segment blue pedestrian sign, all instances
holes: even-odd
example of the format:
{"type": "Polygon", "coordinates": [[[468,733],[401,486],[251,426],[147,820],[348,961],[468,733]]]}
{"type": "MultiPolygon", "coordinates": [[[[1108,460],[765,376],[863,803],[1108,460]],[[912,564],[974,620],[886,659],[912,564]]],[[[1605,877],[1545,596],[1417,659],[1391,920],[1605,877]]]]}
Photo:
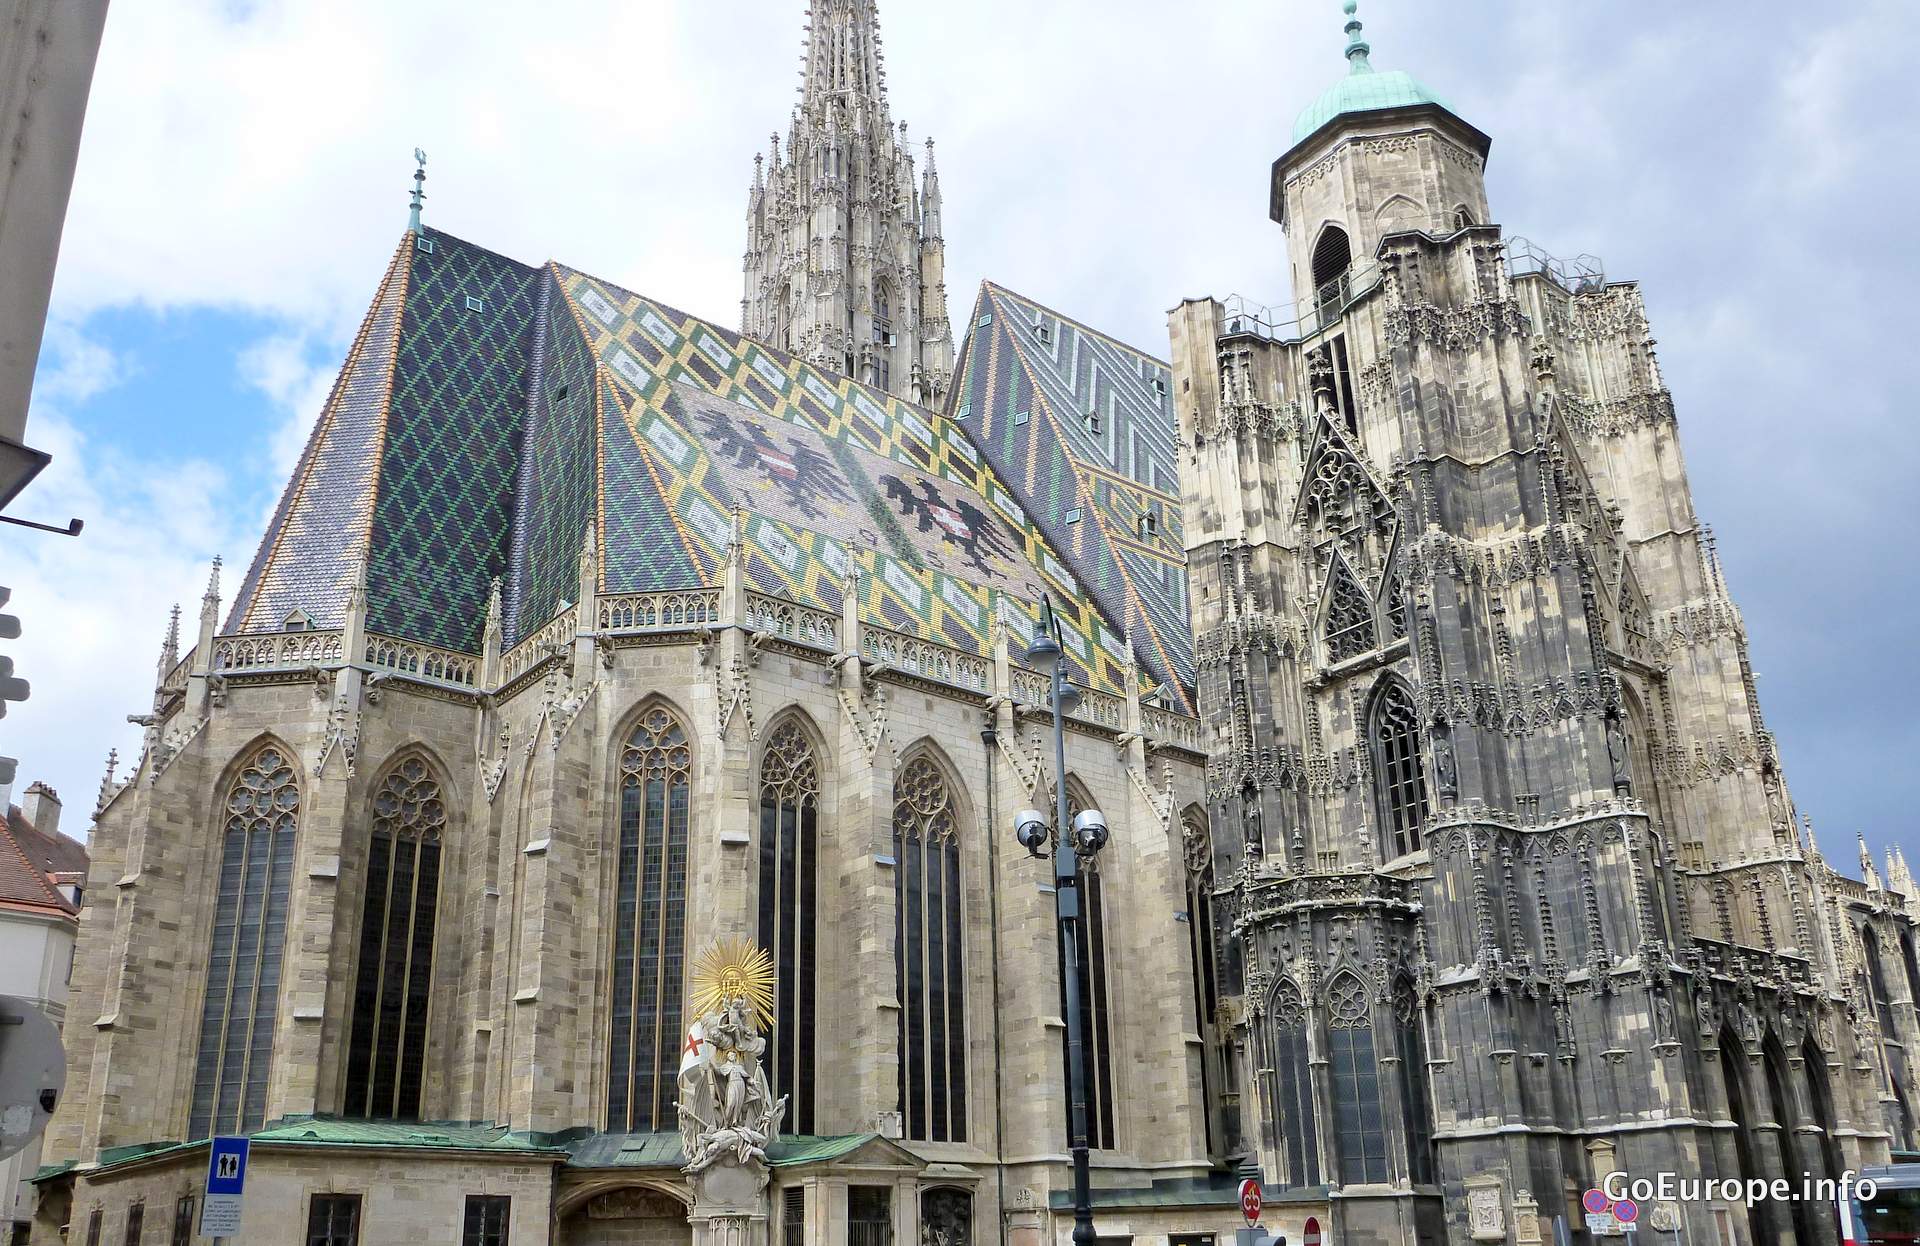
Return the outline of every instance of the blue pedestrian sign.
{"type": "Polygon", "coordinates": [[[200,1236],[223,1237],[237,1234],[240,1228],[243,1193],[249,1153],[249,1140],[244,1137],[215,1137],[211,1141],[199,1232],[200,1236]]]}

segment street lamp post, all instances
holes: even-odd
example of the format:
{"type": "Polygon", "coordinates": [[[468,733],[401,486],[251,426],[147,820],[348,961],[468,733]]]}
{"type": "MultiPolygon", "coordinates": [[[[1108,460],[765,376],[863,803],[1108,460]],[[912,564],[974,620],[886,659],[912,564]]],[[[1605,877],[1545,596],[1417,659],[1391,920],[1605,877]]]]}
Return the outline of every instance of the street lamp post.
{"type": "Polygon", "coordinates": [[[1070,1145],[1073,1167],[1074,1223],[1073,1246],[1094,1246],[1096,1235],[1092,1220],[1084,1047],[1084,1022],[1081,1005],[1078,929],[1081,918],[1079,867],[1082,858],[1091,859],[1106,844],[1108,827],[1098,810],[1085,810],[1069,824],[1064,747],[1064,713],[1080,694],[1066,680],[1058,627],[1049,602],[1043,602],[1041,627],[1027,650],[1028,663],[1049,675],[1055,766],[1055,812],[1051,822],[1038,810],[1027,810],[1016,816],[1016,836],[1034,858],[1045,857],[1044,846],[1051,840],[1053,847],[1056,911],[1062,950],[1070,1119],[1070,1145]]]}

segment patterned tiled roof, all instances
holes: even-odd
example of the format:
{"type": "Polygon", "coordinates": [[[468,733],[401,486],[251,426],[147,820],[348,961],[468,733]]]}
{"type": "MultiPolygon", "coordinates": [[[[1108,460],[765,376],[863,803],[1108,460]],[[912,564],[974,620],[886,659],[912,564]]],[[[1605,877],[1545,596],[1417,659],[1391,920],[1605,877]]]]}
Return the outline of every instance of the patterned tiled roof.
{"type": "MultiPolygon", "coordinates": [[[[1016,644],[1029,637],[1043,594],[1055,599],[1074,672],[1097,689],[1123,691],[1133,662],[1125,649],[1127,554],[1090,554],[1083,535],[1042,518],[960,423],[559,263],[533,269],[435,230],[403,241],[233,608],[230,630],[273,631],[297,608],[323,627],[340,625],[346,595],[365,567],[370,631],[471,653],[479,650],[491,578],[502,577],[505,644],[531,633],[577,596],[581,548],[591,520],[602,593],[718,584],[737,514],[745,516],[744,560],[750,585],[774,596],[837,612],[853,570],[865,620],[975,653],[986,652],[995,603],[1016,644]]],[[[1116,445],[1095,503],[1119,515],[1147,494],[1177,523],[1152,485],[1172,443],[1134,434],[1116,445]]],[[[1159,637],[1134,625],[1149,670],[1181,669],[1156,655],[1159,637]]],[[[1097,459],[1093,444],[1075,449],[1076,461],[1097,459]]]]}
{"type": "Polygon", "coordinates": [[[955,419],[971,433],[991,464],[1094,594],[1104,615],[1128,631],[1140,658],[1180,704],[1190,707],[1194,676],[1169,364],[991,282],[982,285],[962,351],[953,401],[955,419]]]}

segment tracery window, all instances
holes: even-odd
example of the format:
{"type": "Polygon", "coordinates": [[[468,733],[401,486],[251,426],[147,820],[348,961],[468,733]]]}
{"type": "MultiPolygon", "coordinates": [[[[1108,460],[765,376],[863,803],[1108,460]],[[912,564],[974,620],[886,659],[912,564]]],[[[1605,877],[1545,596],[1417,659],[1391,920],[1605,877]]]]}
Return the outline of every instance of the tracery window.
{"type": "MultiPolygon", "coordinates": [[[[1080,860],[1077,885],[1080,893],[1081,918],[1076,925],[1076,937],[1087,1108],[1087,1135],[1089,1147],[1110,1149],[1115,1146],[1114,1096],[1103,892],[1097,858],[1080,860]]],[[[1065,993],[1064,944],[1056,939],[1057,967],[1063,1018],[1067,1002],[1065,993]]],[[[1088,806],[1082,797],[1070,787],[1068,795],[1068,823],[1088,806]]],[[[1067,1054],[1067,1039],[1062,1029],[1063,1069],[1067,1054]]],[[[1071,1143],[1071,1105],[1067,1107],[1068,1134],[1071,1143]]]]}
{"type": "Polygon", "coordinates": [[[760,863],[758,925],[760,946],[773,958],[776,969],[776,1022],[769,1037],[768,1077],[789,1099],[789,1127],[796,1133],[812,1133],[815,1113],[817,825],[820,789],[817,760],[810,739],[796,722],[787,720],[769,736],[760,772],[760,863]]]}
{"type": "Polygon", "coordinates": [[[441,849],[446,813],[439,786],[423,759],[415,755],[401,760],[378,783],[374,797],[343,1113],[375,1119],[415,1119],[419,1117],[431,983],[441,849]]]}
{"type": "Polygon", "coordinates": [[[1325,626],[1325,635],[1329,661],[1335,663],[1369,652],[1378,647],[1372,601],[1343,559],[1334,557],[1329,569],[1329,603],[1325,626]]]}
{"type": "Polygon", "coordinates": [[[1862,954],[1865,965],[1869,995],[1879,1025],[1882,1041],[1892,1041],[1896,1039],[1891,1002],[1877,936],[1871,928],[1861,927],[1862,954]]]}
{"type": "Polygon", "coordinates": [[[1391,858],[1420,850],[1430,810],[1420,750],[1418,711],[1405,685],[1396,679],[1389,679],[1375,698],[1370,717],[1369,730],[1375,772],[1377,815],[1382,831],[1384,852],[1391,858]]]}
{"type": "Polygon", "coordinates": [[[873,330],[875,369],[874,384],[883,389],[890,387],[890,372],[892,340],[891,319],[891,292],[884,282],[876,286],[874,296],[873,330]]]}
{"type": "Polygon", "coordinates": [[[1268,1011],[1269,1023],[1264,1029],[1272,1048],[1266,1053],[1268,1122],[1280,1147],[1284,1183],[1293,1186],[1314,1186],[1322,1183],[1317,1132],[1318,1117],[1314,1108],[1307,1024],[1308,1016],[1298,988],[1284,979],[1273,989],[1268,1011]]]}
{"type": "Polygon", "coordinates": [[[1386,1182],[1389,1178],[1370,998],[1364,982],[1349,970],[1330,980],[1326,998],[1330,1070],[1334,1104],[1334,1121],[1342,1184],[1386,1182]]]}
{"type": "Polygon", "coordinates": [[[608,1109],[608,1130],[614,1132],[647,1132],[669,1128],[673,1124],[683,996],[685,900],[690,813],[691,752],[685,728],[669,710],[657,705],[645,712],[623,749],[620,764],[608,1109]]]}
{"type": "Polygon", "coordinates": [[[1398,983],[1394,996],[1394,1014],[1398,1033],[1409,1177],[1414,1184],[1426,1184],[1434,1181],[1432,1146],[1432,1117],[1422,1010],[1417,995],[1408,981],[1398,983]]]}
{"type": "Polygon", "coordinates": [[[965,928],[957,808],[945,774],[928,756],[910,760],[895,779],[893,820],[896,936],[895,953],[901,1054],[900,1103],[906,1138],[927,1141],[962,1141],[967,1133],[962,933],[965,928]]]}
{"type": "Polygon", "coordinates": [[[1221,1151],[1218,1124],[1223,1066],[1215,1021],[1219,1000],[1216,933],[1213,910],[1214,876],[1209,832],[1203,816],[1195,809],[1183,819],[1183,843],[1186,866],[1186,898],[1197,1034],[1202,1038],[1201,1069],[1205,1132],[1209,1155],[1221,1151]]]}
{"type": "Polygon", "coordinates": [[[281,747],[266,744],[248,759],[226,796],[222,852],[188,1127],[192,1138],[252,1130],[264,1124],[300,798],[295,769],[281,747]]]}

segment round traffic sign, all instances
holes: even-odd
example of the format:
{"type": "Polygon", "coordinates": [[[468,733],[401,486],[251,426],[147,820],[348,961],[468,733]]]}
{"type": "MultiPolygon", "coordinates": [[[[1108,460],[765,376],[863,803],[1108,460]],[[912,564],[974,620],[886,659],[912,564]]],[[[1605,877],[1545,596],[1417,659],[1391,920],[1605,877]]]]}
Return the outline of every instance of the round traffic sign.
{"type": "Polygon", "coordinates": [[[1612,1202],[1605,1193],[1597,1188],[1586,1190],[1582,1200],[1583,1209],[1590,1214],[1600,1215],[1608,1212],[1612,1206],[1612,1202]]]}
{"type": "Polygon", "coordinates": [[[1322,1246],[1322,1236],[1320,1223],[1316,1217],[1309,1217],[1305,1223],[1303,1233],[1303,1246],[1322,1246]]]}
{"type": "Polygon", "coordinates": [[[1239,1205],[1245,1219],[1249,1225],[1257,1225],[1262,1209],[1262,1191],[1260,1181],[1248,1177],[1239,1184],[1239,1205]]]}
{"type": "Polygon", "coordinates": [[[1636,1222],[1640,1213],[1638,1206],[1633,1200],[1624,1198],[1614,1202],[1612,1209],[1615,1219],[1622,1225],[1632,1224],[1636,1222]]]}

